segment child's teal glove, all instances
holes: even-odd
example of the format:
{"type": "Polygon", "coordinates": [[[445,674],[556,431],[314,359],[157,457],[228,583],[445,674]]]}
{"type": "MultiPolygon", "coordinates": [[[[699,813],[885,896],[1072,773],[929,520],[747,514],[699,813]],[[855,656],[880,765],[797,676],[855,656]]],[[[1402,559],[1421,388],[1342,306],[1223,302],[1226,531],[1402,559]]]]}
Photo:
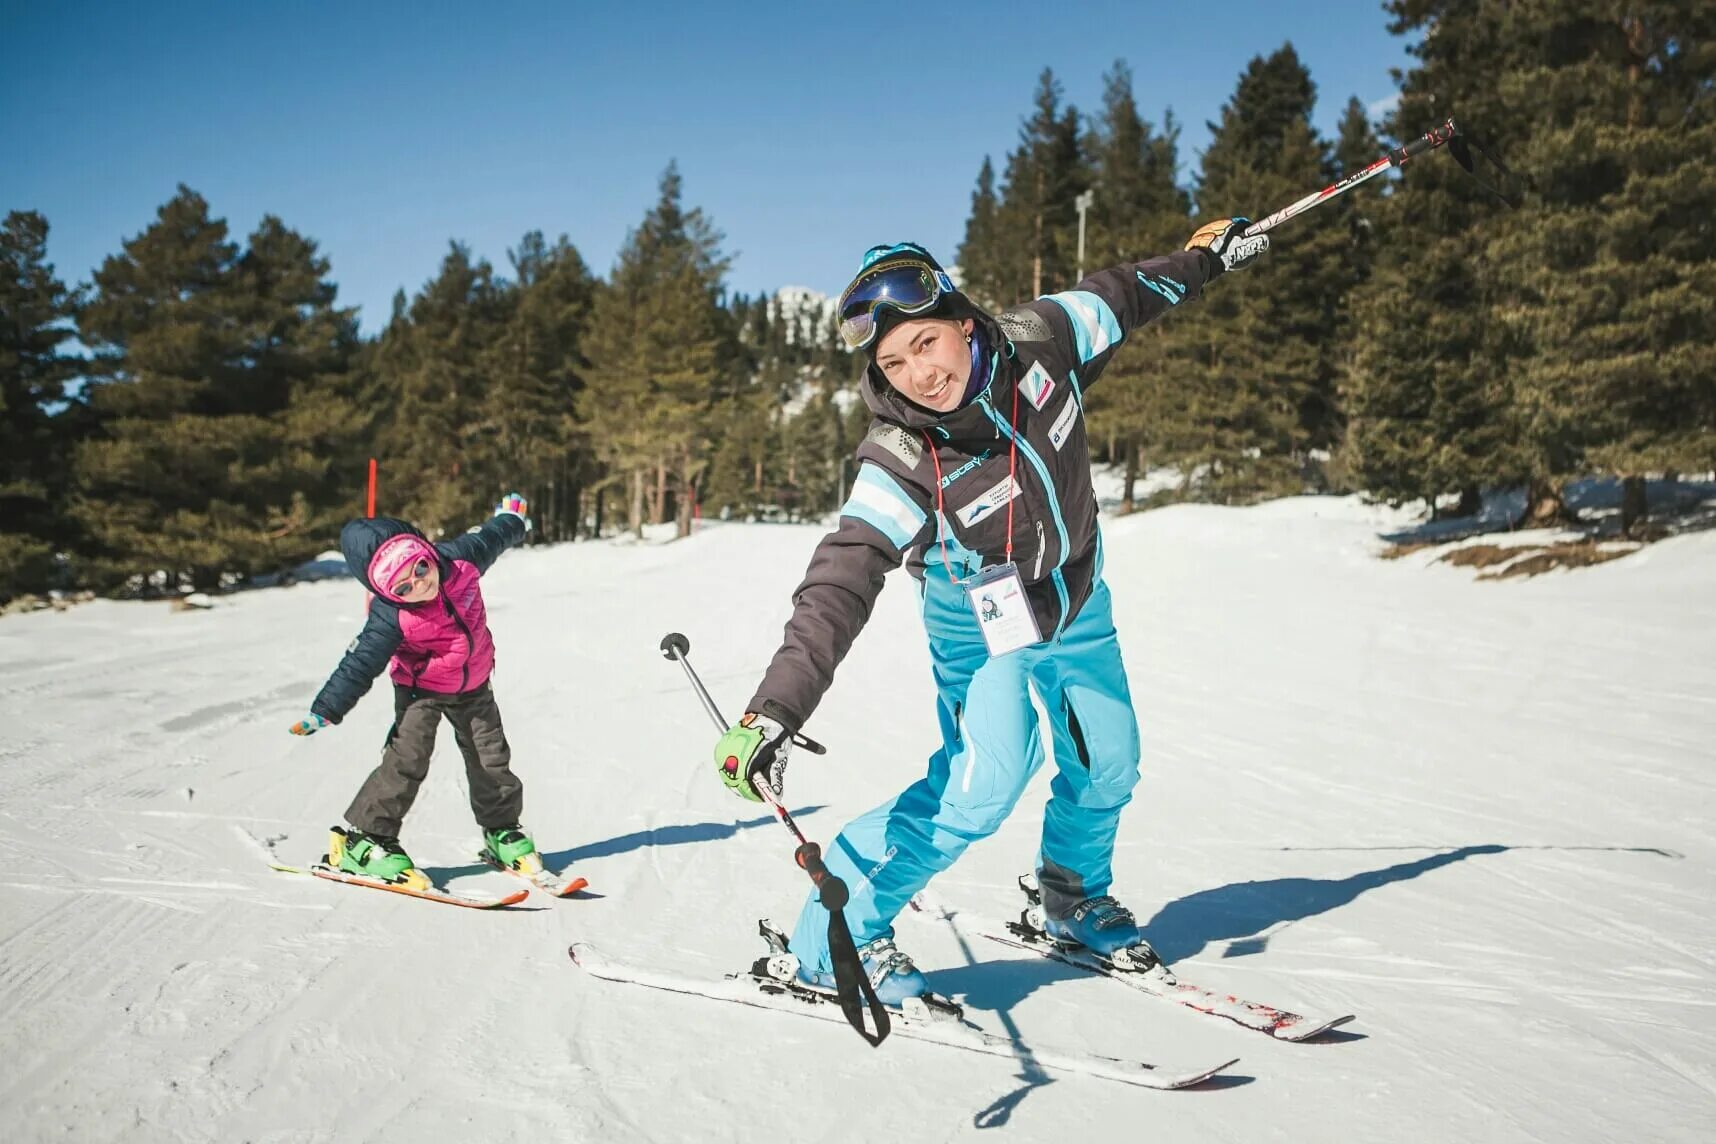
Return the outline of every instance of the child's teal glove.
{"type": "Polygon", "coordinates": [[[328,721],[319,715],[312,713],[302,720],[292,725],[289,729],[292,734],[300,736],[309,736],[330,725],[328,721]]]}

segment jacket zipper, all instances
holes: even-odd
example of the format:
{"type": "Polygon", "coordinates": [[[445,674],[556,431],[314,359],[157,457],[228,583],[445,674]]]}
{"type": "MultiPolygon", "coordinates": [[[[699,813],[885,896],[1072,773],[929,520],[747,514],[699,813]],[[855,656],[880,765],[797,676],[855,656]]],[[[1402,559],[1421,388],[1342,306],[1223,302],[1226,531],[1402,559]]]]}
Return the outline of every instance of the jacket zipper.
{"type": "Polygon", "coordinates": [[[461,679],[460,692],[463,693],[468,685],[470,659],[474,652],[474,640],[468,627],[452,604],[451,600],[443,593],[442,597],[444,606],[448,614],[454,619],[465,639],[467,646],[467,655],[461,669],[461,679]]]}
{"type": "Polygon", "coordinates": [[[1036,525],[1036,537],[1038,549],[1037,558],[1033,569],[1032,582],[1040,580],[1043,562],[1046,554],[1046,546],[1044,540],[1044,530],[1042,520],[1037,520],[1036,525]]]}
{"type": "MultiPolygon", "coordinates": [[[[1022,434],[1018,434],[999,416],[987,394],[979,398],[994,424],[1005,433],[1010,443],[1016,446],[1027,461],[1036,471],[1046,497],[1049,510],[1056,525],[1063,561],[1070,545],[1057,501],[1057,492],[1051,476],[1041,457],[1022,434]]],[[[1051,574],[1060,607],[1060,613],[1052,636],[1046,637],[1058,640],[1062,633],[1070,610],[1070,601],[1064,578],[1057,565],[1051,574]]]]}

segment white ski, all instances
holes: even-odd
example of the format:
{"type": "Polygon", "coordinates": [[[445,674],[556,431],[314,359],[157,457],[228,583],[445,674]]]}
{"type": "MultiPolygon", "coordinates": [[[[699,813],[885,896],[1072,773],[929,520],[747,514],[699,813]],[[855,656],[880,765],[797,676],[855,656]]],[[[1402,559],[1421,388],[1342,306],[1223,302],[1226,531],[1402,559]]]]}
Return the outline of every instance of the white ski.
{"type": "MultiPolygon", "coordinates": [[[[966,1019],[932,1016],[926,1007],[891,1012],[893,1035],[968,1051],[1017,1060],[1026,1059],[1045,1068],[1089,1075],[1153,1089],[1175,1089],[1200,1084],[1237,1062],[1237,1058],[1204,1069],[1186,1069],[1072,1051],[1039,1049],[989,1032],[966,1019]]],[[[568,949],[572,961],[596,978],[845,1024],[846,1018],[834,998],[819,991],[746,972],[730,974],[720,981],[711,981],[612,960],[588,943],[578,942],[568,949]]]]}

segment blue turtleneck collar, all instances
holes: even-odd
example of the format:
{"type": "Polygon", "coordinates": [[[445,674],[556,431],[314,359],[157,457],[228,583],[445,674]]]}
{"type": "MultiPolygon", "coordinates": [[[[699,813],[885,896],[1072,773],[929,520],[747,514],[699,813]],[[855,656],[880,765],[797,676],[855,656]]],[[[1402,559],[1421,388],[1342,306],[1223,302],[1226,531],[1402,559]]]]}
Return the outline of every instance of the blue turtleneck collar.
{"type": "Polygon", "coordinates": [[[962,408],[970,403],[988,387],[992,377],[993,357],[989,350],[983,326],[976,324],[970,341],[971,369],[965,390],[958,407],[962,408]]]}

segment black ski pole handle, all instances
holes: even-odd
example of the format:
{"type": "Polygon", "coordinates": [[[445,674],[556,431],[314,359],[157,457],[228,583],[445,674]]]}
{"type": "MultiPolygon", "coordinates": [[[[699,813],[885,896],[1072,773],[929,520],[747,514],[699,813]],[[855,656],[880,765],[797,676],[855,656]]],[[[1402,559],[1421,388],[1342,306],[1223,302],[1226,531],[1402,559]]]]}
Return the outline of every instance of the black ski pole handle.
{"type": "Polygon", "coordinates": [[[795,850],[795,861],[808,875],[818,891],[821,904],[831,912],[843,909],[849,900],[849,890],[843,880],[831,875],[823,861],[818,843],[806,841],[795,850]]]}
{"type": "Polygon", "coordinates": [[[1391,149],[1388,157],[1391,164],[1396,167],[1403,165],[1408,160],[1435,148],[1448,144],[1459,135],[1459,129],[1451,117],[1442,124],[1421,136],[1400,147],[1391,149]]]}

